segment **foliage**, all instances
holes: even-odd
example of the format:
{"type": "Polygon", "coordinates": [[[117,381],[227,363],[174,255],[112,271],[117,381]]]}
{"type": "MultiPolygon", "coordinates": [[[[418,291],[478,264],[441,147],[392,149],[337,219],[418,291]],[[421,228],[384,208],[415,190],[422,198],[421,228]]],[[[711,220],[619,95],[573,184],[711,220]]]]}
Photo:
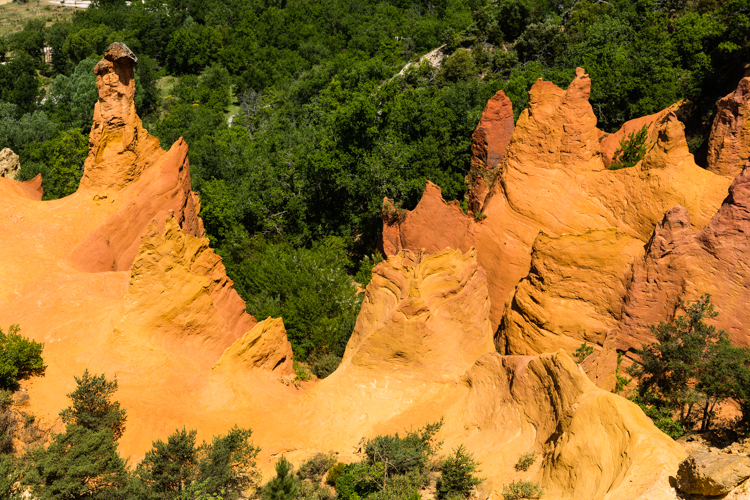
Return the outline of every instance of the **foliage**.
{"type": "Polygon", "coordinates": [[[442,420],[432,424],[428,424],[424,427],[416,431],[410,431],[402,438],[398,434],[379,436],[367,441],[364,448],[367,464],[374,465],[378,463],[382,464],[384,469],[383,475],[387,477],[406,473],[413,470],[423,472],[429,464],[430,459],[443,444],[435,441],[435,436],[442,426],[442,420]]]}
{"type": "Polygon", "coordinates": [[[338,479],[341,475],[345,472],[347,464],[339,462],[329,469],[328,474],[326,479],[326,483],[332,486],[335,486],[338,479]]]}
{"type": "Polygon", "coordinates": [[[297,380],[304,381],[310,380],[312,377],[310,372],[306,366],[296,361],[293,362],[293,367],[295,374],[297,380]]]}
{"type": "Polygon", "coordinates": [[[587,342],[584,342],[574,351],[573,356],[578,364],[581,364],[589,355],[593,354],[594,350],[593,346],[588,345],[587,342]]]}
{"type": "MultiPolygon", "coordinates": [[[[229,250],[244,255],[242,259],[229,257],[227,267],[235,278],[235,285],[243,296],[248,297],[247,306],[249,312],[259,318],[272,317],[283,317],[289,340],[292,344],[296,360],[305,361],[311,355],[321,358],[328,354],[341,358],[351,333],[362,300],[347,272],[350,262],[346,254],[343,240],[339,238],[330,238],[309,248],[295,248],[288,243],[272,243],[264,239],[247,240],[242,247],[229,250]]],[[[218,251],[223,257],[229,254],[223,247],[218,251]]]]}
{"type": "Polygon", "coordinates": [[[23,489],[19,483],[23,473],[20,469],[19,460],[13,456],[9,454],[0,453],[0,498],[11,500],[20,500],[22,497],[23,489]]]}
{"type": "Polygon", "coordinates": [[[93,72],[94,66],[98,63],[96,58],[86,58],[79,62],[70,76],[59,74],[51,81],[49,93],[43,107],[55,121],[65,128],[79,128],[87,134],[90,130],[93,122],[93,112],[94,106],[98,99],[98,93],[96,85],[96,76],[93,72]]]}
{"type": "MultiPolygon", "coordinates": [[[[152,450],[148,451],[136,469],[136,475],[142,484],[140,494],[136,493],[132,496],[145,496],[145,489],[158,498],[173,498],[186,491],[193,482],[198,460],[195,442],[196,431],[186,431],[183,427],[182,431],[178,430],[168,437],[166,442],[159,440],[153,442],[152,450]]],[[[203,490],[206,485],[201,485],[203,490]]]]}
{"type": "Polygon", "coordinates": [[[118,388],[117,380],[108,381],[104,375],[92,375],[87,368],[80,377],[75,377],[77,385],[75,390],[67,395],[71,400],[71,406],[61,411],[60,415],[64,424],[77,427],[94,432],[108,430],[115,441],[119,440],[125,430],[126,411],[120,407],[120,402],[110,400],[118,388]]]}
{"type": "Polygon", "coordinates": [[[687,314],[678,316],[671,324],[662,322],[657,326],[652,326],[651,330],[657,341],[634,351],[640,358],[640,362],[631,366],[628,371],[638,380],[638,393],[642,399],[648,393],[658,410],[664,407],[679,413],[679,421],[683,427],[689,427],[696,417],[692,410],[700,405],[704,408],[701,417],[701,431],[709,430],[716,405],[728,399],[743,401],[745,396],[740,384],[750,377],[750,353],[749,349],[732,346],[728,335],[722,330],[717,331],[715,327],[707,324],[704,320],[715,318],[718,314],[710,300],[710,295],[706,294],[693,303],[681,302],[680,306],[687,314]]]}
{"type": "Polygon", "coordinates": [[[223,500],[234,500],[241,497],[242,493],[246,490],[256,487],[260,478],[256,468],[256,458],[261,449],[254,446],[249,441],[252,434],[252,430],[239,428],[235,425],[226,435],[215,436],[211,443],[203,443],[199,450],[199,456],[197,480],[201,482],[205,491],[212,494],[221,492],[223,500]]]}
{"type": "Polygon", "coordinates": [[[643,412],[651,419],[656,427],[673,439],[677,439],[686,433],[686,430],[680,422],[673,419],[673,412],[670,408],[658,404],[650,394],[646,394],[642,396],[638,394],[634,394],[629,399],[640,407],[643,412]]]}
{"type": "Polygon", "coordinates": [[[21,110],[14,104],[0,102],[0,144],[10,148],[20,156],[22,169],[26,160],[23,153],[24,148],[28,145],[37,145],[55,137],[58,127],[56,123],[50,120],[46,113],[38,110],[31,113],[22,114],[21,110]]]}
{"type": "Polygon", "coordinates": [[[441,473],[436,485],[437,499],[467,498],[474,487],[482,482],[476,475],[478,464],[471,454],[461,445],[453,451],[453,453],[441,461],[441,473]]]}
{"type": "Polygon", "coordinates": [[[534,482],[520,480],[518,481],[514,481],[503,486],[503,490],[502,494],[504,500],[538,499],[542,497],[544,493],[544,491],[538,483],[534,482]]]}
{"type": "Polygon", "coordinates": [[[104,427],[97,431],[73,423],[67,426],[65,432],[56,435],[47,448],[38,450],[34,457],[34,466],[24,480],[30,486],[35,498],[42,500],[55,500],[63,498],[88,498],[105,500],[120,498],[119,492],[124,487],[126,479],[125,464],[117,452],[111,429],[104,427]]]}
{"type": "Polygon", "coordinates": [[[302,479],[308,479],[318,483],[322,478],[336,463],[335,455],[331,453],[318,453],[303,462],[298,468],[297,475],[302,479]]]}
{"type": "Polygon", "coordinates": [[[608,168],[611,170],[617,170],[625,168],[629,168],[634,166],[643,159],[647,149],[648,125],[644,125],[641,129],[636,132],[631,132],[628,137],[621,140],[618,148],[615,153],[613,162],[608,168]]]}
{"type": "Polygon", "coordinates": [[[295,500],[297,493],[297,484],[293,472],[293,468],[290,462],[286,458],[282,456],[277,462],[275,467],[276,475],[263,489],[261,497],[265,500],[295,500]]]}
{"type": "Polygon", "coordinates": [[[320,379],[326,378],[329,375],[334,372],[341,362],[341,358],[334,354],[327,354],[314,361],[311,372],[320,379]]]}
{"type": "Polygon", "coordinates": [[[42,358],[43,344],[27,339],[19,334],[20,328],[16,325],[11,325],[7,333],[0,329],[0,391],[16,391],[19,387],[19,382],[35,376],[44,376],[46,367],[42,358]]]}
{"type": "Polygon", "coordinates": [[[236,426],[225,435],[216,436],[211,442],[196,446],[196,430],[177,430],[164,442],[160,440],[154,441],[152,448],[138,465],[128,485],[128,497],[135,499],[207,499],[220,498],[224,500],[233,500],[241,497],[244,491],[249,490],[257,486],[259,479],[255,461],[259,450],[248,441],[252,432],[248,429],[241,429],[236,426]]]}
{"type": "Polygon", "coordinates": [[[28,180],[42,173],[44,195],[43,199],[48,200],[61,198],[74,193],[77,189],[83,174],[84,164],[89,150],[88,137],[82,134],[80,129],[73,129],[60,132],[54,139],[41,143],[31,143],[20,153],[22,164],[18,176],[20,180],[28,180]]]}
{"type": "MultiPolygon", "coordinates": [[[[435,441],[435,435],[442,426],[442,420],[415,431],[409,431],[403,438],[398,435],[381,435],[367,441],[363,446],[364,456],[361,462],[350,464],[337,464],[330,469],[327,482],[334,485],[338,498],[354,500],[368,498],[372,500],[419,500],[421,496],[420,491],[429,481],[430,461],[442,444],[435,441]]],[[[476,463],[461,449],[461,453],[448,458],[445,488],[456,488],[463,484],[466,479],[464,474],[473,472],[476,463]]]]}
{"type": "Polygon", "coordinates": [[[536,460],[536,451],[531,451],[520,456],[515,466],[516,471],[527,471],[530,467],[536,460]]]}
{"type": "Polygon", "coordinates": [[[66,426],[65,432],[56,435],[47,448],[40,448],[34,451],[32,468],[24,479],[24,484],[30,486],[34,497],[43,500],[90,498],[103,500],[120,498],[127,479],[125,463],[118,454],[116,442],[124,430],[125,411],[120,409],[119,403],[109,400],[117,388],[116,381],[110,382],[103,376],[91,376],[87,369],[81,377],[76,377],[77,389],[68,395],[71,400],[71,406],[63,410],[60,414],[66,426]]]}

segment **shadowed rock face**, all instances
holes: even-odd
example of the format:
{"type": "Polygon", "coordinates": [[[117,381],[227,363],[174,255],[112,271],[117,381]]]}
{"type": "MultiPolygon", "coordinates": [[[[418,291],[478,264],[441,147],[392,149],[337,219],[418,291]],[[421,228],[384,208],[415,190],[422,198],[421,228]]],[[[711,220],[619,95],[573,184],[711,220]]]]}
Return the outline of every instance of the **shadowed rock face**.
{"type": "Polygon", "coordinates": [[[750,123],[748,119],[750,112],[750,77],[745,77],[740,82],[736,90],[719,101],[708,144],[708,169],[714,173],[732,178],[739,174],[746,162],[750,157],[750,123]]]}

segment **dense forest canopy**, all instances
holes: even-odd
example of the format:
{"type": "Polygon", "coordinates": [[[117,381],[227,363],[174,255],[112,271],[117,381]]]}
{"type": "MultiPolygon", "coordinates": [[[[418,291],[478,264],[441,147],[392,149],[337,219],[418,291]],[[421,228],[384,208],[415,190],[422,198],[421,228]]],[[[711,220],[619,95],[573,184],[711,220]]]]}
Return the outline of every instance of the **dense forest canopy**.
{"type": "Polygon", "coordinates": [[[89,9],[75,11],[71,22],[48,23],[43,17],[29,20],[23,29],[0,42],[0,147],[10,147],[20,155],[24,180],[42,172],[46,199],[68,195],[76,189],[87,150],[87,137],[97,96],[92,68],[112,41],[123,41],[138,55],[136,104],[147,128],[168,148],[180,135],[189,142],[192,184],[201,197],[203,219],[212,244],[222,257],[250,312],[258,317],[283,316],[298,360],[308,362],[321,377],[343,353],[361,302],[356,285],[368,282],[380,229],[381,200],[387,195],[411,209],[417,202],[428,179],[440,185],[446,199],[463,200],[472,133],[489,98],[501,88],[512,100],[516,117],[527,104],[529,88],[540,76],[565,88],[581,65],[592,77],[591,102],[601,128],[612,133],[626,120],[658,111],[683,98],[693,102],[686,120],[688,141],[699,162],[716,101],[734,88],[744,73],[750,47],[750,0],[143,0],[95,0],[89,9]],[[439,69],[418,59],[439,46],[446,57],[439,69]],[[43,47],[52,47],[52,63],[44,64],[43,47]]]}

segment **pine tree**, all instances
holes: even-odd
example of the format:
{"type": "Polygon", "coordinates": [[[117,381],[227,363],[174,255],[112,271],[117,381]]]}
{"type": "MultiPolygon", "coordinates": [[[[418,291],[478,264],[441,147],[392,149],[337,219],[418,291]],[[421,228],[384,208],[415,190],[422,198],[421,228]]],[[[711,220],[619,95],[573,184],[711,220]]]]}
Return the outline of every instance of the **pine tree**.
{"type": "Polygon", "coordinates": [[[73,404],[60,413],[66,425],[66,431],[56,435],[48,447],[37,450],[34,455],[34,463],[29,473],[24,479],[24,483],[31,487],[32,495],[39,500],[76,500],[80,499],[105,500],[115,500],[121,497],[127,476],[125,463],[118,454],[116,442],[124,431],[125,411],[120,408],[119,403],[110,400],[117,387],[116,382],[108,382],[104,376],[91,376],[87,369],[81,378],[76,377],[77,387],[69,396],[73,404]]]}
{"type": "Polygon", "coordinates": [[[195,442],[196,430],[186,431],[183,427],[183,431],[178,430],[168,437],[166,443],[160,440],[154,441],[152,450],[147,452],[143,460],[139,463],[136,474],[144,484],[146,489],[160,498],[177,498],[192,482],[196,473],[197,461],[197,450],[195,442]]]}
{"type": "Polygon", "coordinates": [[[296,480],[292,472],[293,466],[282,456],[277,463],[275,468],[277,476],[270,481],[265,487],[262,496],[264,500],[294,500],[297,493],[297,487],[296,480]]]}
{"type": "Polygon", "coordinates": [[[64,423],[71,425],[78,425],[93,431],[97,431],[107,428],[111,430],[115,441],[119,440],[125,430],[126,412],[120,406],[119,402],[111,400],[112,395],[116,392],[118,385],[116,380],[108,382],[104,375],[91,375],[87,369],[80,378],[75,376],[77,387],[73,392],[67,395],[72,401],[72,405],[64,410],[60,414],[64,423]]]}

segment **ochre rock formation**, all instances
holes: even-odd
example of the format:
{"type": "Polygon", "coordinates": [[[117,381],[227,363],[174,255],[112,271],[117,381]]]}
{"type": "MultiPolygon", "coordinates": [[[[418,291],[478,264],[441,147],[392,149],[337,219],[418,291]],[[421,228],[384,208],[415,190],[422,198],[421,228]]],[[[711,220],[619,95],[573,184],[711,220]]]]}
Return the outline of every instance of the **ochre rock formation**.
{"type": "Polygon", "coordinates": [[[155,217],[162,227],[171,209],[184,231],[193,236],[204,236],[204,230],[198,214],[200,207],[198,197],[191,190],[186,143],[180,138],[167,153],[160,148],[158,139],[148,134],[136,113],[134,100],[135,90],[134,67],[138,60],[124,44],[113,43],[101,61],[95,67],[99,99],[95,106],[93,123],[89,140],[89,153],[84,165],[84,172],[77,195],[88,198],[102,206],[109,206],[108,214],[70,254],[71,263],[83,272],[121,271],[130,269],[140,243],[140,236],[155,217]]]}
{"type": "Polygon", "coordinates": [[[505,343],[500,350],[521,354],[531,354],[554,351],[561,348],[566,352],[573,353],[584,341],[593,346],[602,346],[608,333],[618,325],[627,291],[632,279],[634,262],[645,254],[641,241],[615,229],[590,231],[581,235],[565,235],[554,239],[540,233],[533,246],[530,273],[518,285],[506,310],[501,327],[504,334],[499,340],[505,343]]]}
{"type": "Polygon", "coordinates": [[[719,315],[712,323],[728,332],[735,344],[750,346],[750,336],[747,325],[750,321],[745,299],[750,280],[750,255],[747,250],[750,239],[750,168],[746,167],[730,187],[727,199],[705,228],[696,232],[692,231],[689,211],[679,205],[667,212],[648,243],[645,256],[637,261],[634,267],[633,281],[625,298],[621,323],[608,336],[600,359],[595,361],[590,369],[600,377],[606,376],[607,371],[602,367],[612,363],[617,351],[630,351],[654,340],[649,327],[663,321],[670,321],[677,315],[682,314],[679,302],[697,300],[702,294],[709,293],[719,315]]]}
{"type": "MultiPolygon", "coordinates": [[[[540,481],[550,499],[665,500],[674,496],[668,480],[686,454],[629,401],[597,388],[563,351],[534,356],[503,356],[494,349],[493,332],[505,312],[505,301],[520,280],[529,275],[515,302],[539,300],[557,312],[547,320],[539,311],[524,317],[539,342],[551,346],[554,334],[597,339],[622,314],[615,305],[630,278],[629,265],[643,258],[638,247],[661,206],[678,200],[689,209],[696,229],[704,225],[724,178],[694,168],[684,150],[679,124],[666,114],[655,126],[657,142],[641,165],[626,173],[604,170],[597,132],[587,103],[588,79],[581,73],[566,92],[543,82],[533,88],[531,111],[524,112],[483,208],[488,218],[480,223],[463,213],[457,203],[444,203],[437,186],[429,185],[419,208],[405,215],[394,209],[390,236],[383,240],[391,255],[376,267],[341,366],[325,380],[300,388],[283,383],[292,370],[292,352],[280,318],[254,323],[203,234],[197,197],[191,192],[186,143],[180,139],[165,153],[142,128],[132,103],[134,57],[125,46],[114,44],[96,70],[100,95],[85,176],[77,193],[59,200],[42,202],[32,186],[0,178],[0,325],[21,324],[21,333],[43,343],[47,374],[26,383],[33,414],[53,424],[84,368],[118,380],[117,398],[129,415],[119,450],[135,464],[156,439],[164,439],[178,428],[197,429],[199,441],[238,426],[253,428],[253,442],[262,448],[258,463],[267,479],[281,453],[296,463],[316,452],[336,451],[341,460],[354,460],[362,439],[397,432],[445,419],[439,436],[446,452],[463,443],[481,464],[485,485],[497,498],[504,484],[519,478],[540,481]],[[543,458],[522,476],[513,469],[520,454],[534,450],[543,458]],[[533,150],[550,138],[535,164],[533,150]],[[596,289],[613,284],[611,292],[596,294],[596,289]],[[572,318],[585,305],[580,325],[572,318]],[[620,200],[603,195],[615,189],[620,200]]],[[[741,199],[745,184],[735,184],[733,200],[741,199]]]]}
{"type": "Polygon", "coordinates": [[[482,354],[493,351],[492,329],[488,320],[489,304],[485,273],[478,267],[474,249],[465,254],[456,250],[446,250],[430,255],[403,252],[389,259],[389,265],[376,267],[343,359],[357,366],[373,369],[393,368],[430,378],[453,378],[463,373],[482,354]],[[446,336],[445,332],[457,332],[446,336]]]}
{"type": "Polygon", "coordinates": [[[212,369],[218,372],[223,371],[234,375],[243,371],[258,369],[267,370],[282,376],[294,374],[292,347],[287,338],[286,331],[282,319],[270,317],[259,323],[225,350],[212,369]]]}
{"type": "MultiPolygon", "coordinates": [[[[531,87],[529,108],[521,112],[503,162],[481,208],[484,218],[476,218],[462,212],[457,202],[445,203],[438,187],[428,182],[423,197],[414,210],[393,215],[392,200],[384,200],[383,250],[389,255],[403,249],[437,251],[448,247],[466,251],[475,246],[479,264],[486,272],[491,305],[490,316],[499,349],[508,354],[526,354],[570,348],[586,339],[596,339],[597,347],[601,347],[609,329],[616,327],[621,315],[623,297],[632,277],[632,267],[664,213],[678,204],[688,209],[692,230],[701,230],[720,206],[732,179],[698,168],[688,150],[683,125],[676,116],[678,105],[646,118],[627,123],[619,133],[608,135],[596,128],[596,118],[589,103],[590,80],[581,68],[566,91],[540,79],[531,87]],[[645,158],[630,169],[607,170],[620,140],[645,125],[649,127],[645,158]],[[598,294],[586,283],[600,283],[612,292],[598,294]],[[597,254],[612,256],[592,264],[597,254]],[[536,252],[536,261],[532,264],[532,252],[536,252]]],[[[614,364],[599,369],[613,371],[614,364]]]]}
{"type": "Polygon", "coordinates": [[[750,123],[748,119],[750,112],[750,77],[745,77],[740,82],[736,90],[719,101],[708,144],[708,170],[712,171],[717,174],[733,178],[741,171],[750,156],[750,123]]]}
{"type": "Polygon", "coordinates": [[[475,212],[480,211],[488,191],[488,186],[492,185],[498,169],[501,165],[512,136],[514,127],[514,119],[512,105],[510,100],[503,91],[498,91],[488,102],[477,127],[472,136],[472,145],[471,172],[467,175],[468,199],[469,209],[475,212]]]}
{"type": "Polygon", "coordinates": [[[363,436],[399,432],[444,418],[444,426],[438,438],[444,440],[443,453],[463,443],[474,454],[495,496],[499,499],[503,484],[519,479],[540,481],[550,498],[569,499],[670,499],[669,477],[687,453],[655,427],[637,407],[625,399],[596,387],[564,352],[536,356],[502,356],[494,350],[488,316],[485,277],[477,267],[475,253],[445,250],[431,255],[401,251],[376,267],[356,327],[341,366],[290,406],[307,437],[290,430],[285,441],[267,452],[287,455],[295,464],[314,451],[340,450],[340,459],[356,459],[355,451],[363,436]],[[542,457],[528,473],[519,473],[514,467],[520,455],[533,450],[542,457]],[[451,347],[457,360],[447,366],[454,374],[439,371],[451,347]],[[419,357],[403,352],[408,345],[421,349],[419,357]],[[426,370],[427,362],[434,363],[434,374],[426,370]]]}

